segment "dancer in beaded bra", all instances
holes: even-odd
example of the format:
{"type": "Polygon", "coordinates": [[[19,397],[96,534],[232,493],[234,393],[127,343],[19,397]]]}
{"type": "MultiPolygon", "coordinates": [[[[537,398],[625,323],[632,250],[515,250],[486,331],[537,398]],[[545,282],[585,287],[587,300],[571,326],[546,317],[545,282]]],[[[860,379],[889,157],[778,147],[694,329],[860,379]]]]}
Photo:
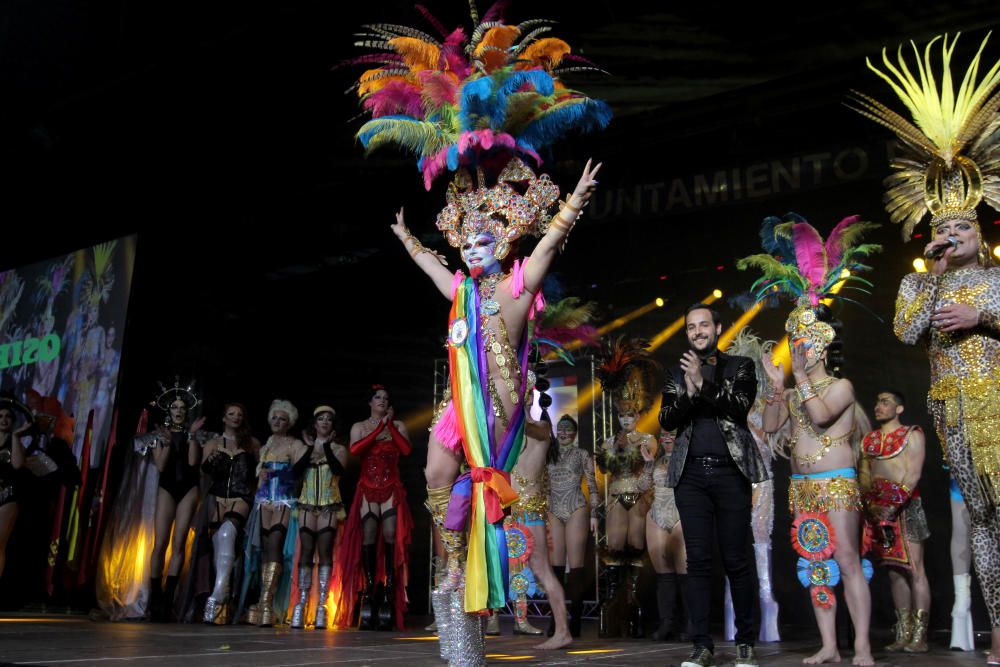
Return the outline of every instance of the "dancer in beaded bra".
{"type": "Polygon", "coordinates": [[[596,531],[598,522],[597,511],[600,505],[600,497],[596,479],[593,455],[578,444],[578,423],[569,414],[559,417],[556,427],[556,438],[558,449],[556,460],[548,464],[549,490],[548,524],[552,547],[550,553],[553,570],[558,578],[566,581],[565,594],[569,602],[569,629],[573,637],[580,637],[584,593],[587,581],[584,565],[588,540],[596,531]],[[587,487],[587,496],[583,492],[581,483],[585,480],[587,487]]]}
{"type": "Polygon", "coordinates": [[[338,525],[346,516],[339,486],[347,459],[347,449],[335,441],[334,422],[337,414],[331,406],[321,405],[314,409],[312,427],[303,431],[303,439],[311,451],[302,479],[302,486],[297,505],[299,509],[299,552],[296,583],[298,598],[291,616],[290,627],[297,629],[305,627],[309,596],[312,585],[314,556],[317,562],[317,574],[318,592],[315,605],[314,629],[327,628],[327,602],[329,595],[335,535],[338,525]]]}
{"type": "MultiPolygon", "coordinates": [[[[913,44],[918,67],[907,65],[902,47],[894,64],[883,50],[884,72],[869,63],[869,68],[890,85],[906,106],[913,122],[871,98],[857,93],[854,100],[859,113],[897,133],[895,172],[886,179],[886,208],[892,221],[903,225],[903,241],[911,240],[915,226],[929,214],[933,239],[923,247],[928,271],[906,275],[899,286],[893,332],[906,345],[926,345],[930,364],[929,408],[952,475],[964,498],[972,525],[972,555],[993,629],[988,664],[1000,664],[1000,525],[1000,337],[1000,269],[993,266],[989,247],[985,242],[976,211],[981,201],[1000,211],[1000,134],[996,129],[1000,118],[996,94],[1000,81],[1000,60],[992,65],[978,82],[980,59],[989,37],[984,38],[956,93],[950,62],[958,37],[952,38],[938,36],[927,44],[922,55],[913,44]],[[938,47],[941,55],[940,82],[931,67],[938,47]]],[[[957,595],[967,599],[968,579],[956,580],[957,595]]]]}
{"type": "Polygon", "coordinates": [[[857,244],[862,234],[876,226],[851,216],[838,223],[825,243],[817,231],[798,215],[788,214],[784,220],[769,216],[763,223],[761,237],[766,253],[739,260],[738,268],[760,267],[765,275],[752,287],[760,300],[776,289],[795,298],[797,304],[785,322],[795,388],[784,390],[784,364],[776,366],[771,352],[764,352],[763,367],[770,381],[763,417],[763,431],[770,435],[786,429],[792,472],[788,505],[793,515],[793,546],[800,556],[797,567],[800,582],[809,588],[823,644],[819,652],[803,660],[807,665],[840,661],[835,628],[836,598],[832,588],[843,579],[845,596],[855,632],[853,665],[874,665],[869,640],[871,598],[866,579],[870,577],[870,563],[861,561],[862,509],[856,469],[861,437],[870,429],[867,418],[857,404],[851,382],[828,373],[839,368],[841,347],[829,308],[821,300],[834,298],[842,281],[864,282],[854,274],[867,269],[860,261],[881,247],[857,244]]]}
{"type": "MultiPolygon", "coordinates": [[[[560,192],[547,176],[537,176],[527,162],[541,163],[540,155],[571,130],[588,131],[605,127],[612,115],[608,106],[567,87],[559,78],[561,63],[570,57],[570,46],[527,23],[507,24],[505,3],[498,3],[481,17],[475,3],[469,3],[473,29],[448,29],[425,9],[418,7],[433,34],[405,26],[381,24],[366,27],[367,44],[382,52],[355,59],[356,64],[379,64],[360,78],[356,91],[372,117],[357,134],[368,150],[394,143],[417,156],[426,187],[448,171],[456,173],[436,225],[451,246],[459,249],[470,275],[445,268],[444,258],[424,246],[407,228],[401,208],[392,229],[410,256],[452,306],[449,321],[450,392],[434,419],[426,467],[429,507],[448,554],[448,575],[435,598],[439,606],[451,592],[459,591],[465,616],[453,617],[461,641],[443,633],[442,656],[453,661],[475,663],[484,660],[479,611],[504,606],[508,584],[502,510],[515,499],[508,478],[523,444],[527,322],[544,303],[538,298],[542,281],[595,188],[599,168],[588,161],[576,186],[557,215],[549,214],[560,192]],[[519,240],[527,236],[540,237],[530,255],[519,260],[519,240]],[[459,476],[463,461],[469,470],[459,476]]],[[[565,69],[589,68],[586,62],[565,69]]]]}
{"type": "Polygon", "coordinates": [[[624,620],[626,634],[640,638],[644,632],[641,606],[637,602],[636,589],[643,563],[642,555],[645,550],[645,532],[646,514],[649,509],[649,491],[652,486],[653,457],[657,449],[656,437],[636,430],[640,416],[648,411],[652,404],[652,389],[660,365],[648,355],[645,340],[620,337],[607,342],[603,362],[596,372],[603,388],[612,394],[621,429],[599,447],[596,456],[597,464],[608,476],[608,506],[606,515],[608,591],[600,611],[600,633],[604,636],[617,636],[621,630],[614,626],[613,617],[624,620]],[[611,608],[617,596],[623,566],[629,568],[629,583],[626,593],[626,614],[614,615],[611,608]]]}

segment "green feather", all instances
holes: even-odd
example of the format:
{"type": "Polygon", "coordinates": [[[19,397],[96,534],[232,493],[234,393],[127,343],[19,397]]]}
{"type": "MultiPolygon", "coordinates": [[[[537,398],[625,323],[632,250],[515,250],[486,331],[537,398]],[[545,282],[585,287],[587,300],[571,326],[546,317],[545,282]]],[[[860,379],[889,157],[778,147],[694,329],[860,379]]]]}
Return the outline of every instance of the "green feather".
{"type": "Polygon", "coordinates": [[[394,144],[419,156],[436,153],[448,145],[447,141],[440,131],[436,123],[425,121],[410,120],[395,118],[377,118],[367,122],[358,130],[358,135],[367,134],[371,136],[365,153],[370,153],[388,144],[394,144]]]}

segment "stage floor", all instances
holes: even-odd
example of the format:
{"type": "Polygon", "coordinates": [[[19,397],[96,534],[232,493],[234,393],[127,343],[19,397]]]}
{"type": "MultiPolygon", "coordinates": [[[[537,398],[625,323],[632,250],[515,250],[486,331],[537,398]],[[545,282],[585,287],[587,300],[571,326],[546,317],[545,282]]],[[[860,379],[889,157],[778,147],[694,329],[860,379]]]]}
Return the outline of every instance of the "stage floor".
{"type": "MultiPolygon", "coordinates": [[[[129,664],[162,667],[293,666],[338,664],[364,666],[406,662],[404,667],[441,666],[436,639],[421,632],[394,633],[293,631],[286,629],[261,629],[250,627],[93,622],[81,617],[9,618],[0,618],[0,665],[68,665],[74,667],[129,664]]],[[[538,638],[510,635],[510,620],[503,622],[504,636],[488,638],[488,657],[490,664],[562,665],[586,662],[604,667],[667,666],[680,664],[690,648],[686,645],[636,640],[597,640],[594,627],[585,627],[584,637],[567,650],[543,652],[532,649],[538,638]]],[[[922,656],[875,654],[879,666],[929,667],[943,665],[985,665],[984,654],[952,652],[936,645],[930,654],[922,656]]],[[[815,645],[810,641],[796,641],[759,645],[758,651],[763,667],[797,666],[815,645]]],[[[732,665],[734,654],[731,642],[716,645],[717,665],[732,665]]],[[[845,665],[850,665],[850,654],[842,653],[845,665]]]]}

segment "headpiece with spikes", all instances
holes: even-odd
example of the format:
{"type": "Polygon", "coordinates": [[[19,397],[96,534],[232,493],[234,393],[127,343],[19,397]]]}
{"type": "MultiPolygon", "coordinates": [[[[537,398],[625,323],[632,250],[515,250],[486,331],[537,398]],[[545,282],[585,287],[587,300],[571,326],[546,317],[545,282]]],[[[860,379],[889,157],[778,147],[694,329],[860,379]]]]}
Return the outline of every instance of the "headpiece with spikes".
{"type": "Polygon", "coordinates": [[[83,294],[85,302],[91,306],[95,306],[102,301],[106,303],[110,297],[115,278],[112,258],[118,241],[111,241],[97,245],[92,248],[92,264],[88,267],[83,284],[83,294]]]}
{"type": "Polygon", "coordinates": [[[837,283],[845,282],[840,289],[852,289],[868,294],[872,283],[854,274],[871,269],[860,261],[871,254],[882,250],[880,245],[858,243],[864,234],[879,225],[861,221],[857,215],[845,218],[835,227],[825,242],[815,228],[797,214],[789,213],[783,219],[771,216],[764,220],[760,234],[765,253],[749,256],[737,261],[738,269],[759,268],[764,274],[750,289],[757,301],[762,301],[772,293],[788,296],[797,303],[786,321],[785,328],[790,340],[808,338],[819,356],[835,338],[835,332],[829,324],[818,320],[815,309],[823,299],[835,299],[858,303],[834,290],[837,283]]]}
{"type": "Polygon", "coordinates": [[[880,102],[855,91],[852,98],[853,108],[866,117],[892,130],[899,138],[899,156],[891,163],[896,172],[885,180],[885,205],[892,221],[903,225],[903,236],[908,242],[916,225],[930,212],[932,227],[955,218],[976,222],[976,206],[983,200],[996,211],[1000,209],[1000,94],[995,91],[1000,83],[1000,60],[991,67],[981,81],[976,82],[981,56],[989,37],[988,33],[968,68],[956,94],[951,71],[951,58],[959,36],[950,41],[947,35],[936,37],[925,46],[922,57],[915,43],[911,42],[915,57],[917,77],[913,75],[899,46],[895,66],[884,48],[882,58],[888,74],[866,61],[870,69],[887,82],[908,109],[913,119],[912,123],[880,102]],[[939,85],[932,70],[932,46],[941,41],[941,79],[939,85]]]}
{"type": "Polygon", "coordinates": [[[619,413],[642,413],[650,408],[657,375],[661,372],[661,365],[649,355],[648,341],[635,337],[618,336],[605,341],[602,362],[595,372],[605,391],[610,391],[612,395],[619,413]]]}
{"type": "Polygon", "coordinates": [[[189,411],[192,410],[200,404],[200,398],[194,391],[194,380],[186,384],[182,384],[179,376],[175,376],[175,380],[172,386],[167,386],[162,382],[157,382],[158,390],[154,400],[150,403],[163,411],[168,412],[171,404],[178,399],[183,401],[187,407],[189,411]]]}
{"type": "Polygon", "coordinates": [[[435,179],[446,172],[458,172],[448,194],[448,204],[436,223],[452,246],[459,247],[461,235],[489,229],[497,240],[496,256],[502,259],[515,239],[542,231],[550,218],[545,211],[557,201],[559,189],[544,176],[537,178],[524,159],[541,165],[540,153],[572,130],[589,131],[606,126],[612,116],[609,106],[566,87],[559,77],[564,73],[583,70],[602,71],[585,59],[571,54],[567,42],[543,35],[551,30],[551,21],[531,20],[515,25],[505,23],[501,15],[507,2],[500,0],[481,18],[473,0],[469,0],[473,27],[470,38],[462,27],[449,31],[421,5],[416,6],[438,37],[412,27],[390,24],[366,25],[357,45],[379,51],[344,63],[381,65],[363,73],[351,90],[358,94],[365,112],[372,116],[356,134],[368,152],[392,143],[415,155],[427,190],[435,179]],[[527,189],[518,193],[510,185],[521,184],[527,189]]]}

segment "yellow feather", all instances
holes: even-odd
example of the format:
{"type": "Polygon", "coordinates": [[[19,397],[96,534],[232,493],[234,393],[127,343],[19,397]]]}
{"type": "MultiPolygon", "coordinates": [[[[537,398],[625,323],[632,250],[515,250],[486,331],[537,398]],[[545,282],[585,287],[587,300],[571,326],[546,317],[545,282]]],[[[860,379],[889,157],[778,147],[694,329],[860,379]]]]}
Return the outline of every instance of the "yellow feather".
{"type": "Polygon", "coordinates": [[[366,70],[359,79],[357,95],[361,98],[380,90],[391,81],[398,80],[405,80],[405,77],[399,76],[382,76],[381,73],[385,70],[381,69],[366,70]]]}
{"type": "Polygon", "coordinates": [[[437,69],[440,56],[440,48],[434,44],[412,37],[397,37],[389,40],[390,46],[403,57],[405,64],[413,71],[417,71],[429,69],[437,69]]]}
{"type": "Polygon", "coordinates": [[[542,66],[549,70],[559,66],[564,56],[572,52],[569,44],[559,38],[546,38],[537,41],[528,46],[521,55],[520,59],[530,61],[531,66],[542,66]]]}
{"type": "Polygon", "coordinates": [[[948,36],[937,37],[926,45],[922,57],[916,45],[911,42],[915,57],[916,77],[909,68],[901,48],[897,51],[896,61],[899,67],[891,61],[885,48],[883,52],[883,63],[888,73],[882,71],[867,61],[868,67],[889,84],[909,110],[916,124],[937,149],[938,155],[948,163],[963,147],[963,143],[973,137],[963,131],[969,122],[976,118],[978,112],[1000,82],[1000,61],[999,59],[980,81],[976,82],[981,55],[990,36],[988,33],[966,71],[956,95],[951,70],[951,60],[959,34],[949,41],[948,36]],[[932,67],[932,47],[941,40],[941,83],[939,89],[932,67]]]}

